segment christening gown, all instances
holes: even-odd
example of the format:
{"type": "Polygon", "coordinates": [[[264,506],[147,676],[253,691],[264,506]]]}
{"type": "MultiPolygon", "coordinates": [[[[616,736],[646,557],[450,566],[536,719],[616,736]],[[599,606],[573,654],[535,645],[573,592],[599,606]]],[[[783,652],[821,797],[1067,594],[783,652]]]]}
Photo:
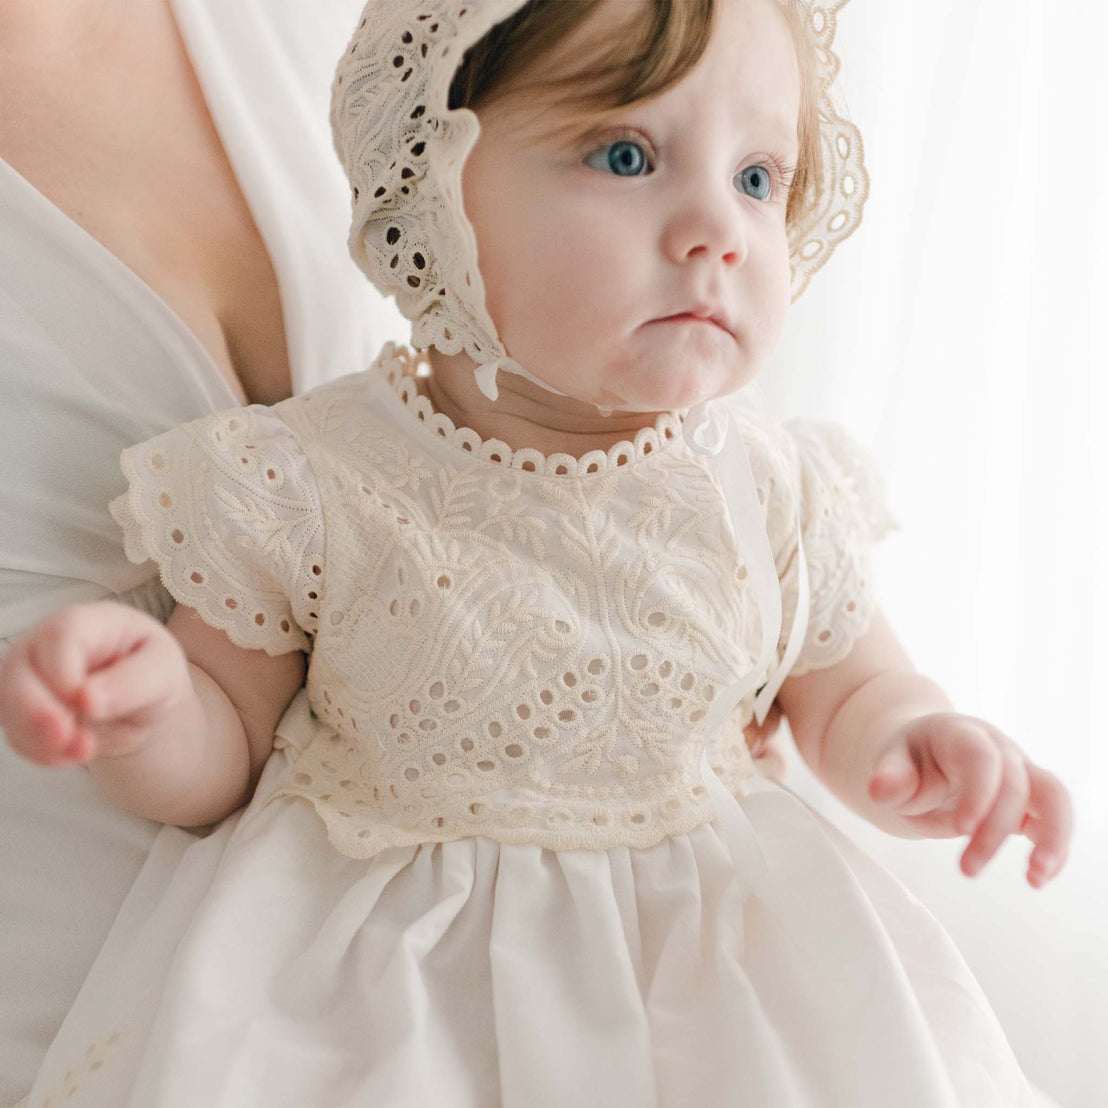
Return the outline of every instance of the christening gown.
{"type": "MultiPolygon", "coordinates": [[[[284,403],[213,414],[125,452],[129,492],[112,505],[133,560],[154,559],[170,592],[241,645],[271,652],[311,650],[306,692],[318,724],[303,748],[279,739],[252,803],[205,838],[165,829],[29,1096],[30,1108],[495,1108],[735,1108],[1010,1108],[1035,1102],[986,999],[943,929],[901,885],[788,790],[755,770],[741,731],[752,715],[753,688],[734,706],[727,694],[758,660],[762,636],[743,528],[732,527],[717,461],[688,447],[679,413],[664,414],[628,442],[575,459],[486,441],[433,410],[413,352],[388,345],[370,369],[284,403]]],[[[792,624],[807,562],[809,621],[793,674],[837,663],[865,630],[873,610],[867,550],[888,524],[872,466],[843,431],[813,423],[782,426],[735,408],[780,589],[783,628],[792,624]]]]}

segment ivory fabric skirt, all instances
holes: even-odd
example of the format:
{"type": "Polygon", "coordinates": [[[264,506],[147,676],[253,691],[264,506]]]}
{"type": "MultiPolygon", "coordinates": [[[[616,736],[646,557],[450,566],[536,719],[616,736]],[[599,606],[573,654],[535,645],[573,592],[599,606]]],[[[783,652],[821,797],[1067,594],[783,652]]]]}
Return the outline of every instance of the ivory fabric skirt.
{"type": "Polygon", "coordinates": [[[787,789],[758,773],[733,796],[711,775],[718,820],[645,849],[558,851],[479,838],[390,849],[366,861],[337,854],[313,808],[297,798],[263,803],[296,752],[278,749],[267,766],[254,801],[204,838],[164,828],[26,1102],[30,1108],[561,1108],[736,1108],[1016,1108],[1049,1103],[1026,1083],[987,1000],[941,926],[902,885],[787,789]]]}

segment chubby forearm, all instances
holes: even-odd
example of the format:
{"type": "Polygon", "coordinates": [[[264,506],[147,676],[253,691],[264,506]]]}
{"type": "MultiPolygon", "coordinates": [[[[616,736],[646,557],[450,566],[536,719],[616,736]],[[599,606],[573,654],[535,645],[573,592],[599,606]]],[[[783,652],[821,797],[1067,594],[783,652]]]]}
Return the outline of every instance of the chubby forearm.
{"type": "Polygon", "coordinates": [[[188,827],[216,822],[246,802],[271,752],[275,727],[306,675],[306,658],[298,651],[275,654],[240,646],[184,605],[177,606],[166,625],[126,605],[107,601],[63,607],[19,639],[0,662],[0,726],[15,752],[41,766],[87,765],[111,801],[123,808],[155,820],[188,827]]]}
{"type": "Polygon", "coordinates": [[[846,698],[832,717],[819,741],[806,743],[800,749],[807,763],[834,795],[855,812],[886,832],[899,837],[918,838],[921,832],[906,819],[871,799],[869,784],[881,753],[905,725],[930,714],[952,710],[949,699],[940,687],[923,675],[911,670],[893,669],[881,672],[869,678],[846,698]]]}
{"type": "Polygon", "coordinates": [[[951,709],[947,696],[935,683],[918,673],[881,610],[876,610],[866,633],[856,642],[848,655],[837,664],[786,680],[778,695],[799,752],[813,771],[844,804],[880,828],[900,837],[919,837],[918,829],[876,802],[869,796],[869,786],[878,758],[899,728],[918,718],[951,709]]]}
{"type": "Polygon", "coordinates": [[[189,664],[192,689],[135,753],[96,757],[87,766],[111,802],[133,813],[165,823],[191,828],[217,822],[247,801],[252,782],[250,747],[242,718],[222,688],[200,667],[189,664]]]}

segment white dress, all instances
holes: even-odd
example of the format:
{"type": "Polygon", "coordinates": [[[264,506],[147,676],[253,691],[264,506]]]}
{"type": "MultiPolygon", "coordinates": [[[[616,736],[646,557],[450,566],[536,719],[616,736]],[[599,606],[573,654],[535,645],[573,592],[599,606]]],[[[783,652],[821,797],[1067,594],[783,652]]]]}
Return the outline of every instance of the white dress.
{"type": "MultiPolygon", "coordinates": [[[[910,893],[792,794],[756,772],[742,737],[751,697],[725,719],[715,710],[758,655],[760,630],[745,566],[746,539],[731,532],[714,460],[689,452],[677,416],[665,415],[630,442],[575,460],[484,441],[430,409],[409,352],[387,347],[371,370],[272,408],[235,409],[161,436],[124,455],[130,491],[112,506],[133,558],[154,557],[170,590],[241,644],[274,652],[311,647],[307,693],[322,724],[304,750],[280,741],[252,803],[203,840],[164,831],[32,1090],[30,1108],[324,1108],[565,1108],[693,1108],[1009,1108],[1035,1102],[987,1002],[945,933],[910,893]]],[[[836,662],[866,628],[872,609],[867,548],[885,526],[876,480],[844,434],[812,425],[772,426],[746,414],[742,427],[789,624],[797,602],[797,509],[811,578],[811,617],[796,673],[836,662]]]]}
{"type": "MultiPolygon", "coordinates": [[[[106,504],[125,488],[118,461],[122,448],[238,401],[204,347],[152,288],[0,159],[0,547],[0,647],[61,604],[120,594],[164,618],[172,604],[151,565],[131,565],[106,504]]],[[[332,73],[363,5],[356,0],[173,0],[174,13],[222,142],[272,260],[282,301],[295,392],[367,366],[386,339],[406,337],[409,328],[354,267],[344,246],[350,206],[348,186],[333,151],[327,116],[332,73]]],[[[26,1091],[153,842],[158,826],[109,806],[85,770],[44,770],[16,757],[0,734],[0,1104],[9,1104],[26,1091]]]]}

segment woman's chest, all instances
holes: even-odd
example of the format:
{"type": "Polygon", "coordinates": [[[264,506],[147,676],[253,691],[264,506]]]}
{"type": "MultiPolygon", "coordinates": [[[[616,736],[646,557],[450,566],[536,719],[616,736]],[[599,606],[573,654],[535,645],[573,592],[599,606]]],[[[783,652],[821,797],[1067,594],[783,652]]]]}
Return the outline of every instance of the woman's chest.
{"type": "Polygon", "coordinates": [[[167,3],[136,4],[122,32],[81,49],[73,45],[54,54],[24,55],[0,68],[0,97],[6,105],[0,121],[0,157],[159,296],[199,340],[241,401],[271,402],[291,392],[281,304],[273,267],[219,138],[167,3]]]}

